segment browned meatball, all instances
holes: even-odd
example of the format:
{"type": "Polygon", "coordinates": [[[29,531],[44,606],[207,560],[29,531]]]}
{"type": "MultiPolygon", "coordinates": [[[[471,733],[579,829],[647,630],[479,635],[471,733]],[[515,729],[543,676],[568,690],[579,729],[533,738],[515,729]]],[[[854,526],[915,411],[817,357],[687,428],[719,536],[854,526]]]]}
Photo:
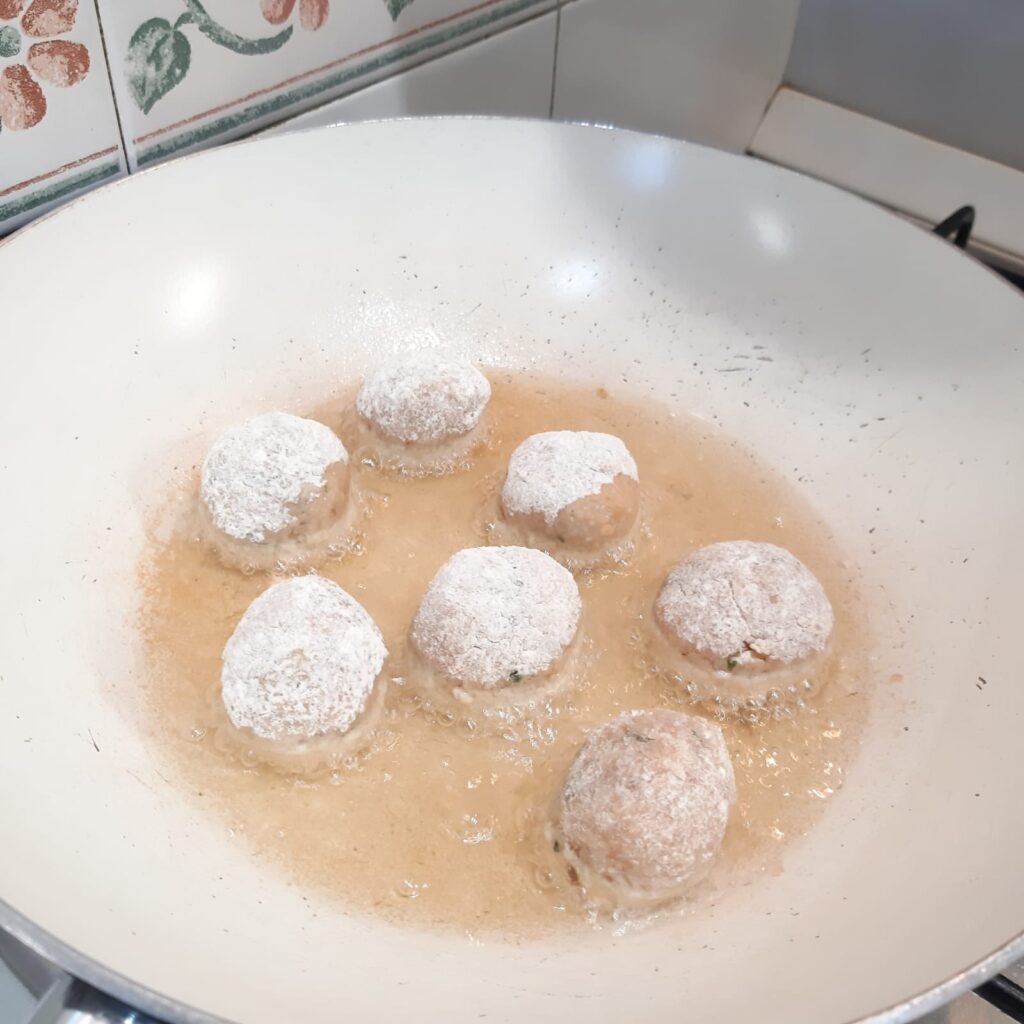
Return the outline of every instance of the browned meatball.
{"type": "Polygon", "coordinates": [[[752,706],[769,700],[778,702],[810,693],[816,685],[834,621],[832,608],[824,589],[808,568],[791,553],[772,544],[746,541],[727,541],[700,548],[673,568],[663,583],[653,606],[656,624],[655,655],[661,666],[684,682],[695,696],[713,698],[727,708],[752,706]]]}
{"type": "Polygon", "coordinates": [[[736,792],[732,765],[720,727],[704,719],[665,709],[626,711],[589,734],[569,769],[558,802],[553,828],[554,844],[591,898],[620,907],[653,905],[679,897],[707,874],[720,847],[736,792]]]}
{"type": "Polygon", "coordinates": [[[555,431],[531,435],[513,451],[501,495],[502,517],[524,543],[542,548],[572,567],[580,567],[622,554],[638,518],[640,494],[636,464],[621,440],[611,435],[592,432],[555,431]]]}

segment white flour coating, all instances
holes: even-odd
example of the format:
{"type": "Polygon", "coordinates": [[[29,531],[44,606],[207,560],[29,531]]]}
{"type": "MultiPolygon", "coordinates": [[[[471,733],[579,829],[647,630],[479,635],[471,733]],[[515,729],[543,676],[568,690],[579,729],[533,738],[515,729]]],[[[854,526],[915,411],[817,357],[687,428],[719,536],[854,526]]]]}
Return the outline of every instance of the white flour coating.
{"type": "Polygon", "coordinates": [[[410,355],[380,367],[366,376],[357,395],[356,404],[358,413],[385,437],[408,443],[434,443],[468,433],[478,423],[491,394],[490,382],[472,364],[428,350],[410,355]]]}
{"type": "Polygon", "coordinates": [[[227,429],[215,441],[204,461],[201,478],[201,496],[216,527],[231,538],[258,543],[295,522],[291,508],[303,494],[324,486],[324,472],[331,464],[348,461],[346,449],[336,435],[323,424],[280,412],[272,412],[253,417],[227,429]]]}
{"type": "Polygon", "coordinates": [[[379,629],[365,609],[336,583],[310,574],[274,584],[251,603],[224,648],[221,678],[223,703],[234,726],[251,728],[257,736],[270,740],[314,737],[331,732],[345,733],[362,713],[388,653],[379,629]]]}
{"type": "Polygon", "coordinates": [[[574,638],[580,618],[581,600],[573,575],[546,554],[521,546],[467,548],[456,553],[442,566],[427,587],[412,624],[410,636],[419,653],[436,664],[446,675],[465,686],[489,689],[508,685],[549,670],[574,638]]]}
{"type": "Polygon", "coordinates": [[[791,553],[773,544],[747,541],[729,541],[709,545],[694,552],[670,572],[656,600],[656,613],[681,643],[701,653],[723,658],[734,658],[742,664],[754,656],[786,664],[824,649],[835,623],[832,608],[822,586],[810,570],[791,553]]]}
{"type": "Polygon", "coordinates": [[[583,431],[555,431],[535,434],[525,439],[512,453],[501,495],[502,503],[507,513],[525,515],[540,514],[550,526],[560,512],[580,498],[595,494],[621,474],[638,481],[638,473],[634,459],[620,438],[608,434],[583,431]]]}
{"type": "Polygon", "coordinates": [[[665,897],[705,875],[722,841],[736,790],[732,763],[720,728],[707,720],[666,709],[626,711],[589,734],[568,771],[561,795],[559,828],[567,857],[584,869],[584,885],[590,872],[612,885],[646,898],[665,897]]]}

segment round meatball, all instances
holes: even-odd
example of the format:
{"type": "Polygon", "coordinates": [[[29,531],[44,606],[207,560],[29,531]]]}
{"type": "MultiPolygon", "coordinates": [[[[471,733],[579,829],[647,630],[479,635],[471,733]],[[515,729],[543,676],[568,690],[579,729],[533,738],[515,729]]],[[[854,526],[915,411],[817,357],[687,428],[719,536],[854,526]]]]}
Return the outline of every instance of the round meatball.
{"type": "Polygon", "coordinates": [[[202,466],[200,494],[206,537],[226,564],[245,569],[267,569],[285,567],[316,557],[345,538],[350,529],[349,456],[343,444],[328,426],[279,411],[253,417],[224,431],[211,446],[202,466]]]}
{"type": "Polygon", "coordinates": [[[640,494],[636,464],[624,443],[614,435],[583,431],[553,431],[528,436],[512,453],[501,493],[501,509],[504,519],[519,539],[533,547],[541,548],[571,567],[581,567],[622,557],[629,550],[629,539],[638,518],[640,494]]]}
{"type": "Polygon", "coordinates": [[[365,744],[380,708],[384,684],[379,678],[387,653],[380,630],[362,606],[336,583],[311,574],[276,583],[254,600],[242,617],[223,650],[220,696],[233,728],[240,731],[239,742],[275,764],[300,770],[340,759],[365,744]]]}
{"type": "Polygon", "coordinates": [[[410,642],[419,661],[421,684],[435,697],[449,695],[464,704],[521,705],[552,695],[571,683],[571,656],[580,621],[581,599],[573,576],[545,553],[522,547],[482,547],[460,550],[440,568],[425,591],[411,625],[410,642]]]}
{"type": "Polygon", "coordinates": [[[653,611],[662,643],[660,661],[687,684],[696,697],[712,697],[726,705],[775,702],[813,692],[834,623],[833,609],[819,581],[801,561],[784,549],[768,543],[732,540],[703,547],[679,563],[667,576],[656,599],[653,611]]]}
{"type": "Polygon", "coordinates": [[[705,719],[666,709],[626,711],[589,734],[570,767],[559,797],[553,827],[553,846],[568,862],[571,877],[583,886],[589,899],[617,907],[649,907],[681,896],[708,873],[721,844],[736,793],[733,768],[721,729],[705,719]]]}
{"type": "Polygon", "coordinates": [[[364,448],[380,466],[411,474],[444,473],[457,468],[481,439],[480,420],[491,394],[490,382],[471,363],[430,351],[421,351],[380,367],[365,377],[356,399],[364,448]]]}

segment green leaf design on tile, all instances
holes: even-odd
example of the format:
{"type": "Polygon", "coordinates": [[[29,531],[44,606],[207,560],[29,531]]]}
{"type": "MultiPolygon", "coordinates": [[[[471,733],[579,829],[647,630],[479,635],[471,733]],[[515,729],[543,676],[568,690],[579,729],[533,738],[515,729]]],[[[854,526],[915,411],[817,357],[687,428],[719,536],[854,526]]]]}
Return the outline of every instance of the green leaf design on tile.
{"type": "Polygon", "coordinates": [[[0,57],[11,57],[15,56],[20,52],[21,46],[21,37],[19,31],[13,26],[9,25],[0,28],[0,57]]]}
{"type": "Polygon", "coordinates": [[[136,102],[143,112],[148,114],[156,102],[180,83],[188,71],[191,58],[191,47],[187,38],[163,18],[152,18],[140,25],[131,38],[125,62],[129,89],[136,102]]]}
{"type": "Polygon", "coordinates": [[[213,19],[198,0],[184,0],[191,20],[204,35],[216,44],[239,54],[250,56],[268,54],[281,48],[289,39],[293,32],[293,27],[289,26],[276,35],[257,39],[248,39],[226,29],[213,19]]]}
{"type": "Polygon", "coordinates": [[[138,105],[147,115],[159,100],[179,84],[188,72],[191,61],[191,43],[181,30],[192,24],[215,44],[242,55],[261,55],[271,53],[281,48],[294,33],[291,25],[273,36],[255,39],[247,39],[227,29],[212,18],[199,0],[184,0],[186,11],[179,16],[173,25],[164,18],[152,18],[140,25],[131,38],[125,62],[130,92],[138,105]]]}
{"type": "Polygon", "coordinates": [[[393,20],[396,21],[403,10],[411,4],[414,0],[385,0],[387,8],[393,20]]]}

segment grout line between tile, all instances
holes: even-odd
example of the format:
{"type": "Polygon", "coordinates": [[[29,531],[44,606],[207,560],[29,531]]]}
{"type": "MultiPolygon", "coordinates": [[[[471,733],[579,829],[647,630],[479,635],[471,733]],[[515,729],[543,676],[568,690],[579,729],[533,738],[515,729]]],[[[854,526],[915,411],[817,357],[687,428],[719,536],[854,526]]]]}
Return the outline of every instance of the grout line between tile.
{"type": "Polygon", "coordinates": [[[113,70],[101,13],[99,9],[99,0],[93,0],[104,59],[120,144],[122,154],[126,171],[131,172],[129,156],[116,89],[114,83],[113,70]]]}
{"type": "Polygon", "coordinates": [[[556,88],[561,19],[563,0],[560,1],[556,9],[555,34],[552,66],[551,85],[548,118],[553,119],[554,115],[556,88]]]}

